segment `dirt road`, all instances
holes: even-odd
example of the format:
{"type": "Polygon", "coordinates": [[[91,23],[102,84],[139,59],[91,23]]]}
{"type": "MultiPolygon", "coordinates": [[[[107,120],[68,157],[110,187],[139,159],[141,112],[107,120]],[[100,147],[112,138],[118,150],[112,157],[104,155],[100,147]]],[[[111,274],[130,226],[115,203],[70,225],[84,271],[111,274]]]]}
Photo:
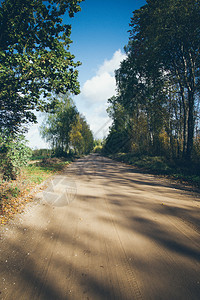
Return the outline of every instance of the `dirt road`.
{"type": "Polygon", "coordinates": [[[200,299],[200,195],[173,186],[168,181],[138,172],[136,169],[99,156],[91,155],[75,162],[67,168],[64,174],[57,176],[50,183],[48,189],[38,196],[41,200],[40,204],[30,206],[24,215],[20,216],[19,220],[8,226],[2,234],[0,255],[1,265],[0,298],[11,300],[50,300],[69,299],[76,300],[89,299],[93,300],[102,299],[130,299],[150,299],[185,300],[200,299]]]}

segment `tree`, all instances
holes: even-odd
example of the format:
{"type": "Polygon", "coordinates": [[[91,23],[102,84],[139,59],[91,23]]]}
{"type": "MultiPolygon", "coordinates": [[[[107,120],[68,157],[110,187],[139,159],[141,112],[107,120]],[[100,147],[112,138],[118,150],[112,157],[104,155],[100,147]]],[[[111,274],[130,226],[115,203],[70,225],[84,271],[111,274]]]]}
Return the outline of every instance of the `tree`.
{"type": "Polygon", "coordinates": [[[114,122],[109,135],[109,141],[113,140],[118,141],[124,134],[115,128],[120,119],[117,115],[117,108],[121,106],[130,126],[125,128],[131,142],[132,147],[141,153],[146,151],[150,154],[157,155],[164,155],[168,157],[179,157],[181,156],[189,161],[192,155],[195,121],[197,125],[199,111],[200,55],[199,56],[200,42],[200,29],[199,24],[200,8],[200,4],[199,0],[165,0],[161,1],[157,0],[147,0],[147,4],[134,12],[130,25],[131,26],[129,43],[125,48],[127,56],[125,60],[121,63],[120,68],[116,71],[117,97],[111,104],[112,117],[114,122]]]}
{"type": "Polygon", "coordinates": [[[113,119],[113,122],[110,128],[109,134],[108,135],[105,141],[104,148],[104,152],[108,153],[127,152],[131,150],[131,134],[132,126],[129,115],[124,107],[121,103],[121,98],[119,97],[114,96],[107,100],[110,104],[110,105],[107,110],[109,117],[113,119]]]}
{"type": "Polygon", "coordinates": [[[200,60],[199,56],[200,42],[199,18],[200,14],[200,4],[199,0],[165,0],[161,1],[157,0],[149,0],[146,5],[139,10],[135,11],[133,18],[131,20],[131,27],[130,36],[131,40],[136,41],[137,46],[137,50],[142,59],[146,61],[148,65],[153,63],[159,66],[159,69],[163,71],[163,74],[167,74],[179,87],[179,92],[181,96],[184,118],[184,133],[183,154],[189,161],[191,157],[193,145],[195,114],[195,100],[197,96],[200,70],[200,60]]]}
{"type": "Polygon", "coordinates": [[[49,142],[52,148],[57,155],[63,155],[68,152],[70,144],[70,135],[73,125],[76,123],[78,112],[76,107],[68,93],[67,95],[59,95],[59,99],[53,111],[47,114],[46,119],[42,125],[40,129],[41,134],[44,139],[49,142]]]}
{"type": "Polygon", "coordinates": [[[93,150],[94,139],[93,141],[93,135],[88,124],[87,123],[85,117],[79,114],[77,116],[76,122],[72,127],[72,129],[70,135],[70,139],[71,145],[74,150],[76,154],[86,154],[91,153],[89,152],[93,150]]]}
{"type": "Polygon", "coordinates": [[[77,154],[88,154],[93,148],[93,136],[91,131],[84,117],[80,115],[73,101],[68,94],[64,95],[60,95],[54,110],[48,114],[44,122],[41,127],[41,134],[44,139],[49,142],[56,155],[66,155],[69,151],[73,150],[77,154]]]}
{"type": "Polygon", "coordinates": [[[77,115],[76,121],[73,125],[70,134],[70,144],[72,149],[74,150],[75,154],[83,154],[84,152],[84,140],[81,132],[82,130],[82,125],[80,121],[80,117],[81,116],[77,115]]]}
{"type": "Polygon", "coordinates": [[[83,152],[84,154],[88,154],[93,150],[94,144],[94,140],[92,132],[84,116],[82,115],[80,115],[80,122],[82,126],[81,130],[81,134],[83,138],[83,152]]]}
{"type": "Polygon", "coordinates": [[[163,122],[163,115],[165,111],[164,105],[165,107],[166,99],[164,89],[164,83],[162,74],[156,65],[147,65],[146,60],[142,59],[140,55],[136,52],[137,47],[137,43],[131,44],[126,48],[127,54],[127,58],[121,63],[120,67],[115,73],[118,95],[116,99],[116,103],[113,108],[120,105],[123,108],[126,115],[126,119],[129,123],[128,129],[131,143],[133,148],[140,152],[150,151],[155,154],[160,154],[159,135],[162,130],[163,122]]]}
{"type": "Polygon", "coordinates": [[[62,24],[62,16],[68,11],[69,17],[73,17],[76,12],[80,11],[80,7],[79,3],[84,0],[51,0],[47,1],[37,0],[5,0],[1,2],[0,13],[0,80],[1,84],[0,89],[0,131],[14,132],[18,132],[22,124],[37,121],[32,109],[46,111],[49,107],[53,107],[54,103],[51,99],[52,92],[56,94],[63,93],[69,91],[75,94],[79,94],[79,84],[77,80],[78,73],[76,67],[81,64],[74,62],[74,56],[69,51],[71,26],[62,24]]]}

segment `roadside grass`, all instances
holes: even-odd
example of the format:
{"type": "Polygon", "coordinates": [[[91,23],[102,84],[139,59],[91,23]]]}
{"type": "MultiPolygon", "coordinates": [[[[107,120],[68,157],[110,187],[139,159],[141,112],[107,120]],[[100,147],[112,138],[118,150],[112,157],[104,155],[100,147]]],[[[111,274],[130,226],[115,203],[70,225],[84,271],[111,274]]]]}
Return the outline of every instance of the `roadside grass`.
{"type": "Polygon", "coordinates": [[[16,213],[22,212],[26,204],[34,200],[34,192],[36,193],[39,189],[43,189],[39,185],[51,176],[62,171],[72,160],[71,159],[45,158],[34,162],[30,161],[28,165],[22,169],[20,174],[17,179],[12,181],[3,181],[0,175],[0,224],[5,224],[14,217],[16,213]]]}
{"type": "Polygon", "coordinates": [[[159,156],[147,156],[143,155],[139,156],[131,153],[118,153],[116,154],[109,155],[109,157],[115,160],[131,165],[135,166],[139,168],[143,171],[151,173],[157,175],[162,175],[167,177],[178,181],[182,183],[187,183],[199,188],[200,188],[200,162],[193,162],[189,163],[178,160],[167,160],[166,158],[159,156]]]}

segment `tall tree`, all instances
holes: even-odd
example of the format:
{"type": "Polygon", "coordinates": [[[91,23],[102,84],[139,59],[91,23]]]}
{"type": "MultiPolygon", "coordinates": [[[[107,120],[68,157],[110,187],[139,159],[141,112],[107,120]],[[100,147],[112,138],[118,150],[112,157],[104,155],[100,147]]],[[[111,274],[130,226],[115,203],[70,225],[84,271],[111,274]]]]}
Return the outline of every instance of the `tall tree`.
{"type": "Polygon", "coordinates": [[[132,123],[127,109],[121,104],[121,100],[123,100],[119,97],[114,96],[107,100],[108,101],[110,105],[107,110],[108,113],[110,118],[112,118],[113,122],[110,128],[109,134],[105,140],[104,147],[104,151],[108,153],[127,152],[131,150],[131,145],[132,141],[131,137],[132,127],[132,123]]]}
{"type": "Polygon", "coordinates": [[[93,135],[87,122],[84,116],[77,114],[76,118],[76,122],[73,125],[70,134],[70,144],[75,153],[80,155],[81,154],[86,154],[90,153],[93,149],[94,144],[93,135]]]}
{"type": "Polygon", "coordinates": [[[131,21],[131,25],[130,38],[135,41],[138,47],[136,48],[140,56],[144,59],[146,59],[147,65],[152,63],[157,64],[164,74],[170,76],[173,81],[179,85],[179,91],[181,96],[184,116],[184,138],[183,153],[186,158],[190,160],[193,146],[195,114],[195,101],[197,94],[197,90],[200,72],[200,58],[199,54],[200,48],[200,25],[199,21],[200,15],[200,0],[165,0],[161,1],[157,0],[147,0],[147,5],[136,11],[131,21]]]}
{"type": "Polygon", "coordinates": [[[76,107],[69,95],[59,95],[59,100],[54,109],[51,113],[47,114],[46,119],[41,127],[41,134],[44,139],[50,144],[52,148],[57,154],[62,155],[69,150],[70,142],[70,134],[73,127],[76,124],[78,112],[76,107]]]}
{"type": "Polygon", "coordinates": [[[71,150],[78,154],[88,154],[93,148],[93,135],[84,117],[80,115],[74,103],[68,94],[64,95],[59,95],[59,100],[54,109],[51,113],[47,114],[46,120],[44,122],[41,127],[41,134],[44,139],[49,143],[57,155],[63,155],[67,154],[71,150]]]}
{"type": "Polygon", "coordinates": [[[94,145],[94,141],[93,134],[84,116],[82,115],[80,115],[80,122],[82,126],[81,133],[81,134],[83,138],[83,153],[85,154],[89,154],[93,149],[94,145]]]}
{"type": "Polygon", "coordinates": [[[28,122],[36,122],[36,117],[33,112],[33,109],[40,110],[47,110],[51,105],[50,96],[53,92],[57,94],[69,91],[75,94],[79,94],[79,84],[77,80],[78,73],[76,68],[80,63],[74,61],[74,56],[69,51],[71,26],[62,24],[62,16],[68,11],[69,17],[73,17],[76,12],[80,11],[80,3],[84,0],[51,0],[47,1],[37,0],[5,0],[1,2],[0,13],[0,117],[0,131],[7,130],[7,132],[19,131],[21,124],[28,122]]]}

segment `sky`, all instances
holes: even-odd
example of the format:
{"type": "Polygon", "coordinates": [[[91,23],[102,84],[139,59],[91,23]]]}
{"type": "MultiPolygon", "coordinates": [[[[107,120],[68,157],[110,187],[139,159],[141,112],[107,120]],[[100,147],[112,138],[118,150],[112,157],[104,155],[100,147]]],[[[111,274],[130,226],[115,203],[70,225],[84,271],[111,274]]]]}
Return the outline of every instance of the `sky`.
{"type": "MultiPolygon", "coordinates": [[[[124,46],[128,43],[129,35],[128,30],[130,29],[129,24],[134,10],[138,9],[147,2],[144,0],[85,0],[81,5],[81,12],[79,12],[71,19],[67,16],[63,17],[63,22],[72,25],[72,31],[71,38],[73,42],[70,47],[70,52],[75,55],[75,61],[81,61],[82,65],[78,67],[81,92],[78,96],[73,96],[73,99],[80,113],[84,115],[94,135],[94,138],[102,138],[107,135],[111,121],[108,117],[106,110],[108,106],[107,100],[111,97],[116,94],[116,86],[115,82],[114,71],[119,68],[121,60],[125,59],[124,46]]],[[[34,149],[47,147],[47,144],[41,138],[39,134],[39,128],[45,116],[39,113],[38,118],[38,124],[30,126],[27,136],[30,146],[34,149]]]]}

